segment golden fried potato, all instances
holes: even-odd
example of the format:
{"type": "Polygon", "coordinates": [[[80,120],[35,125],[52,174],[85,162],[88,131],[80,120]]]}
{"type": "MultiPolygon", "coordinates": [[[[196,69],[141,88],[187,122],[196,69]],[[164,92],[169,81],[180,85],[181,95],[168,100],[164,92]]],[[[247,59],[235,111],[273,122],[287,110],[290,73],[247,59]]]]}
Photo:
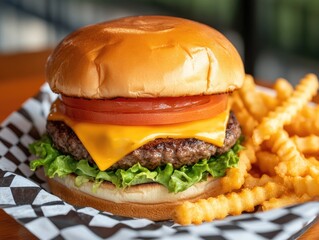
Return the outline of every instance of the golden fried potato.
{"type": "Polygon", "coordinates": [[[318,91],[318,80],[316,76],[312,74],[308,74],[306,77],[301,80],[300,84],[297,85],[296,89],[293,93],[290,98],[287,99],[279,106],[273,111],[269,112],[265,118],[263,118],[259,126],[254,130],[253,135],[253,141],[255,145],[261,144],[264,140],[268,140],[268,139],[285,125],[290,123],[292,119],[307,103],[318,91]]]}
{"type": "Polygon", "coordinates": [[[289,98],[292,94],[294,90],[293,87],[286,79],[282,78],[278,78],[275,83],[274,85],[274,89],[276,92],[276,96],[278,103],[280,103],[284,101],[289,98]]]}
{"type": "Polygon", "coordinates": [[[240,155],[240,159],[238,168],[231,168],[227,170],[227,172],[226,176],[221,179],[222,191],[223,192],[231,192],[229,191],[240,189],[244,183],[246,174],[251,168],[251,164],[245,150],[244,150],[239,153],[240,155]]]}
{"type": "Polygon", "coordinates": [[[275,172],[280,176],[283,177],[287,175],[294,176],[304,176],[308,169],[308,165],[304,157],[298,150],[294,143],[289,137],[287,132],[283,130],[279,130],[273,135],[272,135],[270,139],[266,141],[266,145],[270,148],[272,152],[276,154],[280,160],[278,164],[275,168],[275,172]]]}
{"type": "Polygon", "coordinates": [[[279,162],[279,158],[276,154],[266,151],[258,151],[257,153],[256,151],[257,165],[261,172],[271,175],[269,176],[274,176],[276,175],[275,168],[278,164],[279,162]]]}
{"type": "Polygon", "coordinates": [[[245,106],[249,113],[258,121],[259,121],[266,115],[268,110],[266,106],[265,106],[261,97],[259,93],[257,92],[253,77],[250,75],[246,75],[245,78],[243,86],[238,90],[239,94],[242,99],[245,106]]]}
{"type": "Polygon", "coordinates": [[[232,109],[234,112],[238,120],[241,124],[241,127],[244,135],[248,137],[252,136],[253,131],[255,127],[256,127],[258,123],[251,115],[246,109],[242,101],[237,92],[234,92],[232,96],[232,109]]]}
{"type": "Polygon", "coordinates": [[[239,192],[233,192],[229,194],[225,195],[221,195],[214,198],[202,199],[194,203],[186,202],[176,208],[174,220],[178,223],[182,225],[192,224],[190,223],[199,224],[204,221],[208,222],[216,219],[220,219],[224,218],[228,215],[237,215],[242,213],[243,211],[250,212],[254,211],[255,207],[260,204],[269,199],[281,196],[284,193],[285,189],[283,186],[272,182],[268,182],[265,186],[261,187],[255,187],[252,189],[245,188],[239,192]]]}
{"type": "Polygon", "coordinates": [[[291,138],[297,147],[299,151],[305,154],[315,154],[319,152],[319,136],[318,136],[311,134],[311,135],[303,137],[296,136],[296,135],[291,138]]]}
{"type": "Polygon", "coordinates": [[[298,176],[294,177],[285,177],[284,179],[285,185],[291,188],[298,196],[303,196],[301,195],[306,194],[310,196],[311,197],[318,197],[319,195],[319,181],[318,176],[315,178],[309,175],[308,176],[302,177],[298,176]]]}
{"type": "Polygon", "coordinates": [[[263,101],[265,106],[266,106],[268,111],[267,114],[270,111],[274,110],[277,106],[278,105],[278,101],[274,96],[267,94],[269,93],[260,92],[259,94],[263,101]]]}
{"type": "Polygon", "coordinates": [[[239,154],[240,160],[238,168],[232,168],[227,170],[226,176],[221,179],[222,189],[226,194],[206,199],[201,199],[196,202],[186,202],[175,209],[175,221],[183,225],[192,223],[199,224],[205,221],[210,221],[223,218],[227,216],[240,214],[244,211],[249,212],[254,211],[256,206],[260,206],[260,210],[267,210],[312,200],[319,197],[319,105],[309,104],[310,99],[318,92],[318,78],[312,74],[308,74],[301,81],[294,90],[291,84],[286,79],[278,79],[274,85],[276,96],[270,95],[257,91],[253,78],[247,74],[242,90],[233,93],[230,100],[231,106],[241,126],[245,139],[242,144],[244,148],[239,154]]]}
{"type": "Polygon", "coordinates": [[[265,174],[264,174],[260,177],[255,177],[250,174],[247,174],[246,179],[245,177],[245,182],[243,186],[245,188],[251,188],[259,186],[263,186],[269,182],[273,182],[280,183],[280,179],[277,177],[270,177],[269,175],[265,174]]]}
{"type": "Polygon", "coordinates": [[[286,131],[288,132],[290,136],[292,136],[296,135],[300,137],[305,137],[309,135],[319,135],[319,106],[311,106],[307,105],[293,118],[291,123],[285,126],[286,131]]]}
{"type": "Polygon", "coordinates": [[[309,195],[305,194],[304,194],[301,196],[299,196],[293,193],[289,193],[291,194],[284,195],[278,198],[273,198],[269,200],[262,203],[261,205],[261,209],[264,211],[272,209],[277,208],[285,207],[291,205],[301,203],[308,201],[309,201],[312,199],[309,195]]]}

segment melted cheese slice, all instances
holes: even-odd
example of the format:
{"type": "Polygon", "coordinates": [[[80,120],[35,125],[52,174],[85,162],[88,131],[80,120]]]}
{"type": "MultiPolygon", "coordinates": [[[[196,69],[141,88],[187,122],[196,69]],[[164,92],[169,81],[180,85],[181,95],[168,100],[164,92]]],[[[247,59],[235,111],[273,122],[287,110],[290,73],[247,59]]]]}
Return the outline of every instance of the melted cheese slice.
{"type": "Polygon", "coordinates": [[[225,138],[227,125],[229,114],[229,109],[225,111],[213,118],[191,122],[175,124],[154,126],[129,126],[91,123],[75,121],[61,113],[56,106],[60,102],[57,100],[51,109],[48,120],[59,121],[63,121],[73,130],[92,157],[101,171],[104,171],[126,155],[149,142],[157,138],[195,138],[218,146],[222,146],[225,138]]]}

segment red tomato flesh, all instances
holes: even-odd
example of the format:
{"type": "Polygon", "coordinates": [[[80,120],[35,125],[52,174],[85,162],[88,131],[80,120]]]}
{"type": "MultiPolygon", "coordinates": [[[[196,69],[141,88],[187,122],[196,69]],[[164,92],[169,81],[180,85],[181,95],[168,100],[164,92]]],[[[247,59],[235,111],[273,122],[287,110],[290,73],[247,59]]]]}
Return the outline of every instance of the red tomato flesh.
{"type": "Polygon", "coordinates": [[[72,119],[79,121],[114,124],[119,125],[160,125],[187,122],[211,118],[223,112],[227,107],[228,94],[218,94],[220,95],[200,96],[174,97],[146,98],[138,98],[134,99],[130,98],[117,98],[109,100],[76,98],[73,97],[61,96],[60,111],[72,119]]]}

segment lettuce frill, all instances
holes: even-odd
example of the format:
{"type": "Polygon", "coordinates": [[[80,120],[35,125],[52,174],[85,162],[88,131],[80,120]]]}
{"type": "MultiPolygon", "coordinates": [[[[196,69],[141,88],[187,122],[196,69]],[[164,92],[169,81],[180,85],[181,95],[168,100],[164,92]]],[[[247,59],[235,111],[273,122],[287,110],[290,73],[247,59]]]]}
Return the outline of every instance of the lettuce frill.
{"type": "Polygon", "coordinates": [[[89,181],[94,182],[93,191],[95,191],[103,181],[112,182],[117,188],[125,188],[134,185],[152,182],[156,182],[161,184],[166,187],[169,191],[175,193],[184,191],[193,185],[201,181],[206,180],[209,175],[215,178],[221,177],[225,175],[228,168],[237,167],[239,159],[238,152],[243,148],[238,140],[231,150],[221,155],[207,159],[203,159],[193,165],[189,166],[185,165],[178,169],[174,169],[171,163],[164,166],[158,167],[154,170],[150,170],[142,166],[138,163],[125,170],[123,169],[100,171],[96,165],[91,163],[85,159],[79,161],[75,160],[72,156],[63,154],[54,147],[50,138],[46,134],[42,139],[35,142],[29,146],[30,152],[38,158],[30,162],[30,166],[31,170],[35,171],[38,167],[43,166],[46,176],[52,178],[56,176],[60,177],[64,177],[69,174],[76,174],[75,185],[80,186],[89,181]]]}

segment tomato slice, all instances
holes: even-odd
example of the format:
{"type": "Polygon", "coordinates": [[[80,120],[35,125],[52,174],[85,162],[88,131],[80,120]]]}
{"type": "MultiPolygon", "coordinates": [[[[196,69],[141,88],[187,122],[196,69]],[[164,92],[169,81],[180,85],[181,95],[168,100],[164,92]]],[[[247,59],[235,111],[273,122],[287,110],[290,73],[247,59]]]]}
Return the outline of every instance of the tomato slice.
{"type": "Polygon", "coordinates": [[[72,119],[80,121],[99,123],[104,123],[120,125],[159,125],[180,123],[211,118],[224,111],[227,107],[228,94],[218,94],[220,95],[200,96],[176,97],[146,98],[138,98],[134,99],[126,98],[117,98],[109,100],[76,98],[64,96],[60,96],[61,101],[59,105],[58,104],[60,111],[72,119]]]}

